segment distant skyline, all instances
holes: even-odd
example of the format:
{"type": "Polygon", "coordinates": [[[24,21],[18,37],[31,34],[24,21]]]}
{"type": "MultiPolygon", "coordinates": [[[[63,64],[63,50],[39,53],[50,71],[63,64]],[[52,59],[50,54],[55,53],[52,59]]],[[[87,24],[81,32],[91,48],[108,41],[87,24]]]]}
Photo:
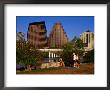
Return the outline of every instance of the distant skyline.
{"type": "Polygon", "coordinates": [[[16,31],[19,32],[23,32],[25,34],[25,38],[27,38],[27,34],[29,23],[36,22],[45,21],[45,23],[47,31],[47,36],[49,36],[50,32],[51,31],[53,26],[56,22],[60,22],[62,25],[64,29],[64,30],[66,33],[69,39],[69,41],[73,39],[75,35],[76,36],[79,37],[81,33],[82,33],[88,30],[88,29],[92,32],[94,32],[94,16],[16,16],[16,31]]]}

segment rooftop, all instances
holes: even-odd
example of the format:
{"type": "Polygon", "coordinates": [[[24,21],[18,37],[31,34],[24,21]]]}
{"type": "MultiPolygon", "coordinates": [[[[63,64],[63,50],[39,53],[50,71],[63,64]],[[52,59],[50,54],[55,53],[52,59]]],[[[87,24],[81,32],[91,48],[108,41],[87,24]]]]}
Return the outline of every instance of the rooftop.
{"type": "Polygon", "coordinates": [[[90,32],[89,28],[86,32],[90,32]]]}
{"type": "Polygon", "coordinates": [[[34,22],[28,24],[30,25],[36,25],[41,24],[45,24],[45,21],[40,21],[42,22],[34,22]]]}

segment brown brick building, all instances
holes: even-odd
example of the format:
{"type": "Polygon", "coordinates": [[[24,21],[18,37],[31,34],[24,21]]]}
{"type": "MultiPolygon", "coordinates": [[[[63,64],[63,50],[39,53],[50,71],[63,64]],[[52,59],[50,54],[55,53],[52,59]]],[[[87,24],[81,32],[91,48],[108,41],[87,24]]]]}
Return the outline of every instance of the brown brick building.
{"type": "Polygon", "coordinates": [[[33,47],[38,48],[44,48],[47,44],[47,32],[46,28],[45,23],[44,21],[40,22],[34,22],[29,24],[27,35],[27,40],[33,47]]]}
{"type": "Polygon", "coordinates": [[[48,46],[51,48],[60,48],[65,44],[68,42],[68,38],[65,31],[64,30],[62,25],[60,24],[62,23],[57,22],[59,23],[55,23],[55,25],[53,27],[51,32],[50,33],[48,40],[48,46]]]}

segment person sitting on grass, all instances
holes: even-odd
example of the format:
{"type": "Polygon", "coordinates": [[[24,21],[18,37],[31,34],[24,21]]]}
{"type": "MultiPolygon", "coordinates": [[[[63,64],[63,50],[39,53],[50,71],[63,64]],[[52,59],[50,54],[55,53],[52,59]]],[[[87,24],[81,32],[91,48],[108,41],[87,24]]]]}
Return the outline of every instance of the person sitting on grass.
{"type": "Polygon", "coordinates": [[[65,65],[61,57],[60,60],[59,58],[60,66],[65,67],[65,65]]]}

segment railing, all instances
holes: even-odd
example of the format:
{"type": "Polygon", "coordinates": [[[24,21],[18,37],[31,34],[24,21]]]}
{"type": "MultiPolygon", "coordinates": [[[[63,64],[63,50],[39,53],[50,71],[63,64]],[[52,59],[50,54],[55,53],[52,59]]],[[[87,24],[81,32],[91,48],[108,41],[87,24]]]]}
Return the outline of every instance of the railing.
{"type": "MultiPolygon", "coordinates": [[[[63,51],[63,49],[37,49],[35,50],[46,51],[63,51]]],[[[30,50],[31,50],[31,49],[30,48],[30,50]]]]}

